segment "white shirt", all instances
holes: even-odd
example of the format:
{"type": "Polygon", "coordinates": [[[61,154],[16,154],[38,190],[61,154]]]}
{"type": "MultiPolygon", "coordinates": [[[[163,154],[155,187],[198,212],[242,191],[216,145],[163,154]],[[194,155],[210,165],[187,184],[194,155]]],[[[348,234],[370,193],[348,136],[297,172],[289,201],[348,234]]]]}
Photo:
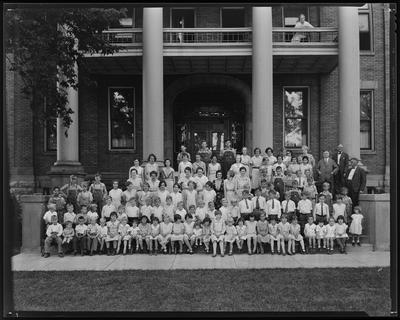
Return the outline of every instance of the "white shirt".
{"type": "Polygon", "coordinates": [[[117,209],[121,204],[121,202],[123,191],[119,188],[117,189],[112,189],[109,191],[109,195],[112,199],[112,202],[117,209]]]}
{"type": "Polygon", "coordinates": [[[151,214],[153,210],[152,206],[143,205],[140,209],[140,211],[142,215],[143,216],[147,216],[148,220],[149,218],[150,220],[151,214]]]}
{"type": "Polygon", "coordinates": [[[50,212],[52,211],[48,211],[44,214],[43,219],[44,219],[46,223],[51,223],[51,217],[53,216],[57,216],[57,212],[56,211],[50,212]]]}
{"type": "Polygon", "coordinates": [[[51,235],[51,233],[56,232],[58,237],[60,237],[62,235],[63,229],[62,225],[58,223],[56,225],[52,224],[48,225],[46,232],[46,234],[49,238],[51,235]]]}
{"type": "Polygon", "coordinates": [[[153,216],[156,217],[160,220],[158,221],[162,221],[163,213],[164,209],[161,205],[157,207],[155,206],[153,207],[153,211],[151,212],[155,215],[153,216]]]}
{"type": "Polygon", "coordinates": [[[132,218],[137,218],[139,215],[139,208],[135,205],[136,206],[132,206],[128,204],[127,204],[125,208],[125,211],[127,215],[127,217],[132,218]]]}
{"type": "Polygon", "coordinates": [[[323,203],[322,211],[321,208],[321,203],[317,203],[314,208],[314,214],[317,215],[329,216],[329,206],[325,203],[323,203]]]}
{"type": "Polygon", "coordinates": [[[279,219],[281,215],[281,203],[276,199],[271,199],[267,201],[266,206],[266,210],[267,216],[270,215],[277,215],[279,219]],[[273,207],[272,209],[272,205],[273,203],[273,207]]]}
{"type": "Polygon", "coordinates": [[[87,216],[89,221],[93,219],[96,219],[96,221],[99,217],[96,211],[92,212],[93,211],[88,211],[87,216]]]}
{"type": "Polygon", "coordinates": [[[208,178],[204,175],[200,177],[197,175],[196,174],[193,178],[193,180],[196,184],[196,190],[199,191],[203,190],[204,186],[208,181],[208,178]]]}
{"type": "Polygon", "coordinates": [[[316,236],[316,227],[318,226],[313,223],[311,224],[307,223],[305,226],[304,231],[305,236],[307,237],[311,237],[316,236]]]}
{"type": "Polygon", "coordinates": [[[76,234],[85,234],[87,230],[87,225],[83,224],[82,225],[78,224],[75,228],[76,234]]]}
{"type": "Polygon", "coordinates": [[[180,192],[174,193],[176,192],[171,192],[173,193],[170,193],[171,198],[172,196],[172,201],[174,208],[176,208],[178,203],[181,201],[183,201],[182,193],[180,192]]]}
{"type": "Polygon", "coordinates": [[[281,205],[283,213],[285,213],[286,209],[286,205],[288,206],[287,210],[288,214],[290,212],[295,212],[296,206],[294,201],[289,199],[287,202],[287,200],[283,200],[281,205]]]}
{"type": "Polygon", "coordinates": [[[252,201],[254,210],[257,206],[257,199],[258,197],[259,206],[260,210],[266,210],[266,202],[267,202],[265,198],[266,197],[261,196],[257,197],[258,196],[254,196],[251,201],[252,201]]]}
{"type": "Polygon", "coordinates": [[[186,221],[183,223],[184,225],[185,234],[189,235],[193,234],[194,223],[193,221],[189,223],[187,223],[186,221]]]}
{"type": "Polygon", "coordinates": [[[102,211],[102,217],[104,217],[109,218],[111,213],[111,212],[116,211],[116,209],[114,205],[113,204],[107,205],[107,204],[103,206],[102,211]]]}
{"type": "Polygon", "coordinates": [[[351,169],[349,174],[347,180],[352,180],[356,169],[358,167],[354,168],[351,169]]]}
{"type": "Polygon", "coordinates": [[[343,203],[339,204],[338,203],[334,203],[333,206],[333,214],[335,221],[337,220],[338,216],[342,215],[343,216],[345,215],[346,207],[347,206],[343,203]]]}
{"type": "Polygon", "coordinates": [[[195,217],[197,217],[202,221],[203,221],[206,215],[207,210],[206,207],[200,208],[201,207],[197,207],[195,213],[195,217]]]}
{"type": "Polygon", "coordinates": [[[238,203],[239,207],[240,213],[252,213],[254,208],[253,207],[253,203],[252,201],[247,199],[243,199],[238,203]]]}
{"type": "Polygon", "coordinates": [[[303,199],[298,202],[298,204],[297,209],[301,212],[299,213],[307,214],[311,213],[313,208],[312,208],[313,206],[312,201],[308,199],[303,200],[303,199]]]}
{"type": "Polygon", "coordinates": [[[187,213],[187,211],[183,208],[182,210],[176,209],[175,214],[177,214],[181,216],[181,219],[184,219],[187,213]]]}
{"type": "Polygon", "coordinates": [[[215,190],[211,189],[212,190],[203,190],[203,200],[207,206],[209,202],[215,202],[216,194],[215,190]]]}

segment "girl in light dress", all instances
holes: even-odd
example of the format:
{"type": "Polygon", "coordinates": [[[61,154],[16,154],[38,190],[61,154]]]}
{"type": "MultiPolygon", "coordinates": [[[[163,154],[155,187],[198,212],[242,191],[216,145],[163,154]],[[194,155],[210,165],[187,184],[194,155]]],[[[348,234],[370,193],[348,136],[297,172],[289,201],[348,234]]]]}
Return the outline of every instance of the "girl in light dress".
{"type": "Polygon", "coordinates": [[[236,227],[238,236],[237,239],[237,244],[239,251],[243,248],[243,244],[244,242],[247,238],[247,228],[245,224],[244,225],[244,221],[241,217],[240,219],[239,217],[238,222],[236,227]]]}
{"type": "Polygon", "coordinates": [[[168,195],[166,198],[166,205],[164,206],[163,215],[164,217],[167,216],[169,217],[170,221],[173,221],[173,218],[175,209],[173,203],[173,201],[171,195],[168,195]]]}
{"type": "Polygon", "coordinates": [[[132,222],[132,225],[130,229],[129,230],[130,239],[129,244],[129,251],[131,255],[133,252],[133,241],[135,241],[135,245],[136,251],[137,253],[139,250],[139,237],[138,237],[140,230],[138,224],[138,219],[136,218],[134,218],[132,222]]]}
{"type": "Polygon", "coordinates": [[[225,221],[222,218],[221,212],[218,210],[216,210],[215,214],[215,218],[216,219],[212,220],[211,227],[211,239],[213,246],[213,257],[216,257],[217,251],[217,246],[219,243],[221,257],[225,256],[224,255],[224,236],[226,229],[225,221]]]}
{"type": "Polygon", "coordinates": [[[203,220],[202,229],[202,239],[205,246],[205,249],[206,253],[209,253],[209,244],[211,240],[211,219],[207,217],[203,220]]]}
{"type": "Polygon", "coordinates": [[[268,226],[268,222],[266,219],[266,215],[265,213],[261,213],[259,222],[258,220],[257,223],[256,227],[257,231],[257,240],[260,250],[261,254],[264,254],[264,249],[263,244],[269,243],[268,226]]]}
{"type": "Polygon", "coordinates": [[[257,232],[256,228],[257,224],[257,221],[255,221],[255,217],[253,213],[249,214],[249,220],[245,221],[246,229],[247,233],[246,234],[247,243],[248,251],[248,255],[255,254],[257,250],[257,232]],[[254,246],[253,251],[251,248],[252,241],[253,239],[254,246]]]}
{"type": "Polygon", "coordinates": [[[344,216],[342,215],[340,215],[337,219],[336,227],[335,232],[335,237],[340,247],[340,252],[346,254],[347,254],[346,249],[346,240],[348,237],[347,233],[346,232],[348,227],[347,224],[344,223],[344,216]]]}
{"type": "Polygon", "coordinates": [[[141,206],[145,205],[146,199],[151,198],[150,186],[149,185],[147,182],[144,182],[143,185],[143,190],[142,190],[137,193],[138,197],[138,202],[140,206],[141,206]]]}
{"type": "Polygon", "coordinates": [[[291,161],[288,165],[287,163],[287,168],[288,174],[291,173],[289,174],[297,173],[298,170],[300,170],[300,165],[298,164],[298,160],[296,156],[292,156],[291,159],[291,161]]]}
{"type": "Polygon", "coordinates": [[[251,163],[250,161],[251,167],[251,188],[254,189],[258,188],[260,185],[260,167],[262,164],[263,159],[261,155],[261,149],[257,147],[257,148],[254,149],[254,154],[252,158],[251,156],[251,163]]]}
{"type": "Polygon", "coordinates": [[[145,181],[149,181],[151,177],[151,175],[150,177],[151,172],[156,172],[156,178],[158,178],[159,174],[159,168],[157,163],[156,162],[156,157],[154,154],[150,154],[148,157],[148,161],[145,166],[144,169],[144,177],[145,181]]]}
{"type": "Polygon", "coordinates": [[[87,236],[87,247],[90,251],[89,255],[92,256],[94,251],[97,251],[98,241],[98,236],[100,232],[100,226],[96,223],[96,219],[91,219],[89,225],[88,223],[87,236]]]}
{"type": "Polygon", "coordinates": [[[316,234],[316,238],[318,247],[318,250],[321,250],[321,239],[322,241],[322,245],[324,249],[327,247],[326,244],[326,234],[327,230],[323,220],[319,220],[317,225],[315,229],[316,234]]]}
{"type": "Polygon", "coordinates": [[[104,218],[102,218],[98,221],[100,221],[100,228],[99,226],[100,231],[98,237],[98,241],[100,244],[100,249],[99,253],[101,254],[103,253],[105,240],[107,237],[108,232],[108,228],[106,224],[106,219],[104,218]]]}
{"type": "Polygon", "coordinates": [[[158,249],[158,241],[160,233],[160,228],[159,221],[158,217],[154,217],[151,226],[151,233],[149,239],[149,245],[150,243],[149,250],[149,254],[152,255],[154,251],[154,255],[157,255],[158,249]]]}
{"type": "MultiPolygon", "coordinates": [[[[240,209],[238,205],[238,200],[235,198],[234,198],[231,203],[230,212],[231,216],[234,220],[235,224],[236,224],[240,216],[240,209]]],[[[229,203],[228,206],[229,208],[229,203]]]]}
{"type": "Polygon", "coordinates": [[[236,227],[233,224],[234,222],[232,218],[230,216],[226,221],[227,225],[226,228],[226,232],[224,236],[224,241],[225,247],[224,251],[226,251],[226,244],[229,243],[229,251],[228,255],[231,256],[233,253],[233,245],[235,241],[236,243],[238,239],[238,235],[236,227]]]}
{"type": "Polygon", "coordinates": [[[216,178],[216,175],[217,171],[221,170],[221,164],[217,162],[217,156],[215,155],[213,155],[211,159],[211,161],[208,165],[208,172],[207,176],[209,181],[213,182],[216,178]]]}
{"type": "Polygon", "coordinates": [[[140,178],[143,182],[144,177],[143,174],[144,170],[143,169],[140,165],[140,163],[138,159],[135,159],[134,161],[134,165],[129,169],[128,178],[129,176],[128,180],[135,180],[135,177],[140,178]],[[135,173],[132,172],[135,170],[135,173]]]}
{"type": "Polygon", "coordinates": [[[175,211],[174,220],[174,222],[177,215],[180,216],[182,221],[184,221],[185,215],[186,217],[187,212],[184,208],[184,204],[183,201],[179,202],[178,201],[177,208],[175,211]]]}
{"type": "Polygon", "coordinates": [[[161,201],[159,197],[155,197],[153,201],[153,205],[151,213],[152,214],[152,218],[156,217],[159,220],[157,221],[162,221],[164,211],[164,207],[161,206],[161,201]]]}
{"type": "Polygon", "coordinates": [[[164,217],[164,221],[160,223],[160,232],[158,236],[158,240],[161,246],[161,248],[164,254],[168,253],[167,252],[167,247],[166,247],[168,243],[171,239],[172,229],[173,225],[171,222],[169,215],[165,215],[164,217]]]}
{"type": "Polygon", "coordinates": [[[274,253],[275,242],[277,242],[277,251],[279,255],[280,253],[280,242],[278,224],[276,223],[276,219],[273,217],[272,217],[268,226],[268,233],[271,249],[271,254],[275,254],[274,253]]]}
{"type": "Polygon", "coordinates": [[[251,158],[249,154],[248,156],[248,149],[245,147],[242,148],[242,149],[241,162],[246,169],[246,175],[250,177],[251,175],[251,158]]]}
{"type": "Polygon", "coordinates": [[[336,227],[335,221],[333,217],[330,217],[329,220],[328,224],[326,226],[326,233],[327,249],[327,253],[332,255],[333,251],[335,237],[336,227]]]}
{"type": "Polygon", "coordinates": [[[179,163],[178,168],[178,172],[179,178],[184,176],[185,174],[185,170],[186,168],[190,168],[192,173],[193,169],[193,167],[191,162],[189,161],[188,154],[182,154],[182,161],[179,163]]]}
{"type": "Polygon", "coordinates": [[[309,253],[313,253],[316,248],[316,225],[313,220],[314,220],[312,216],[309,216],[308,219],[308,223],[305,225],[304,230],[304,234],[306,239],[308,239],[308,249],[307,249],[309,253]]]}
{"type": "Polygon", "coordinates": [[[246,169],[244,166],[240,168],[240,173],[239,175],[235,177],[235,184],[236,198],[241,199],[242,199],[242,195],[244,190],[248,190],[250,194],[251,184],[250,178],[246,175],[246,169]]]}
{"type": "Polygon", "coordinates": [[[63,231],[62,236],[63,234],[63,239],[62,244],[67,244],[72,243],[72,242],[75,232],[72,226],[72,222],[70,221],[68,221],[64,224],[66,225],[63,231]]]}
{"type": "Polygon", "coordinates": [[[194,215],[197,221],[203,222],[204,218],[205,219],[207,211],[207,209],[205,205],[205,201],[202,199],[200,199],[198,203],[198,207],[195,210],[195,215],[194,215]]]}
{"type": "Polygon", "coordinates": [[[150,179],[147,181],[149,185],[149,189],[151,196],[152,196],[156,195],[159,189],[159,186],[160,182],[157,178],[157,173],[156,171],[152,171],[150,174],[150,179]]]}
{"type": "Polygon", "coordinates": [[[212,189],[213,185],[209,180],[205,185],[205,188],[202,193],[202,198],[205,203],[209,203],[211,201],[215,203],[216,198],[216,194],[215,190],[212,189]]]}
{"type": "Polygon", "coordinates": [[[188,253],[193,254],[193,250],[192,248],[195,242],[194,227],[195,221],[194,223],[193,218],[192,211],[193,213],[194,209],[192,206],[190,212],[186,215],[185,220],[184,224],[183,222],[184,228],[184,234],[183,239],[185,244],[188,249],[188,253]]]}
{"type": "Polygon", "coordinates": [[[295,254],[295,250],[296,246],[295,245],[295,241],[300,242],[301,249],[301,253],[304,254],[305,254],[305,249],[303,237],[300,233],[300,224],[298,224],[297,217],[295,217],[292,219],[292,223],[290,225],[290,230],[291,240],[289,246],[291,243],[291,250],[292,254],[295,254]]]}
{"type": "Polygon", "coordinates": [[[227,179],[224,180],[224,191],[225,197],[230,205],[231,205],[232,199],[236,198],[235,189],[234,171],[228,171],[227,175],[227,179]]]}
{"type": "Polygon", "coordinates": [[[115,212],[111,212],[110,217],[110,221],[107,222],[107,236],[105,239],[107,250],[108,251],[107,255],[115,255],[119,238],[118,231],[119,221],[118,223],[117,217],[117,213],[115,212]],[[113,250],[111,250],[110,246],[110,242],[112,242],[113,246],[113,250]]]}
{"type": "Polygon", "coordinates": [[[95,181],[90,185],[89,190],[92,193],[93,197],[93,203],[94,201],[97,205],[98,213],[99,214],[102,212],[100,211],[103,207],[103,203],[104,199],[107,194],[107,190],[105,184],[101,182],[101,175],[96,173],[95,177],[95,181]]]}
{"type": "Polygon", "coordinates": [[[286,256],[285,245],[285,241],[289,242],[288,243],[288,247],[287,251],[288,255],[292,255],[291,251],[290,240],[291,240],[290,233],[290,225],[288,221],[287,220],[287,216],[283,214],[281,217],[281,221],[278,223],[279,237],[281,243],[282,255],[286,256]]]}
{"type": "Polygon", "coordinates": [[[239,174],[240,167],[241,168],[245,166],[241,163],[241,155],[236,155],[236,162],[231,165],[230,170],[233,171],[234,175],[236,176],[240,175],[239,174]]]}
{"type": "Polygon", "coordinates": [[[169,194],[169,191],[166,189],[167,185],[165,181],[161,181],[159,185],[159,189],[156,195],[156,196],[160,198],[161,203],[162,204],[160,205],[164,207],[166,204],[166,198],[169,194]]]}
{"type": "Polygon", "coordinates": [[[131,236],[129,233],[130,227],[128,223],[127,225],[127,219],[125,218],[124,217],[121,221],[121,222],[118,227],[119,240],[118,241],[117,253],[119,253],[121,243],[123,243],[123,255],[126,255],[127,249],[129,243],[129,248],[130,250],[131,236]]]}
{"type": "Polygon", "coordinates": [[[277,158],[275,157],[273,153],[273,149],[269,147],[265,149],[265,157],[267,160],[267,164],[272,166],[273,165],[277,162],[277,158]]]}
{"type": "Polygon", "coordinates": [[[183,253],[183,245],[184,227],[181,216],[177,214],[174,217],[174,222],[172,228],[171,242],[171,246],[173,250],[173,253],[176,254],[177,252],[175,245],[175,241],[179,243],[179,253],[183,253]]]}
{"type": "Polygon", "coordinates": [[[138,191],[142,190],[143,180],[141,176],[141,175],[138,174],[138,170],[135,168],[131,168],[130,173],[130,175],[128,181],[131,183],[134,190],[138,191]]]}
{"type": "Polygon", "coordinates": [[[191,180],[188,184],[188,189],[183,191],[183,198],[184,206],[187,210],[191,204],[196,206],[197,204],[198,193],[196,189],[196,183],[192,181],[191,180]]]}
{"type": "MultiPolygon", "coordinates": [[[[180,187],[178,183],[175,183],[173,187],[173,190],[171,194],[170,192],[170,195],[172,199],[172,203],[175,209],[177,208],[177,204],[182,201],[183,201],[183,197],[181,191],[180,192],[180,187]]],[[[170,220],[173,221],[173,220],[174,219],[170,220]]]]}
{"type": "Polygon", "coordinates": [[[164,166],[161,170],[160,174],[160,178],[161,180],[166,182],[166,187],[169,193],[170,191],[170,194],[173,190],[173,186],[175,181],[175,170],[171,167],[171,163],[170,159],[165,159],[164,162],[164,166]]]}
{"type": "Polygon", "coordinates": [[[202,239],[203,239],[201,223],[200,221],[196,221],[194,225],[194,233],[195,239],[194,246],[196,247],[200,247],[202,244],[202,239]]]}
{"type": "Polygon", "coordinates": [[[355,206],[354,208],[354,212],[351,216],[351,222],[349,231],[352,236],[352,246],[355,246],[355,239],[357,242],[357,246],[361,246],[360,240],[360,236],[362,233],[362,222],[364,218],[361,211],[361,207],[359,206],[355,206]]]}
{"type": "Polygon", "coordinates": [[[144,216],[141,217],[141,221],[138,226],[139,230],[138,231],[137,239],[139,244],[140,252],[143,252],[144,248],[143,243],[143,239],[146,243],[146,247],[148,251],[150,247],[151,226],[148,222],[149,221],[148,217],[144,215],[144,216]]]}
{"type": "Polygon", "coordinates": [[[126,183],[127,188],[122,194],[122,199],[124,204],[128,203],[129,199],[134,198],[136,197],[137,193],[136,189],[133,186],[132,182],[128,180],[126,183]]]}
{"type": "Polygon", "coordinates": [[[218,209],[221,205],[221,201],[223,197],[224,199],[224,181],[222,178],[222,171],[220,170],[218,170],[216,174],[216,178],[213,183],[213,187],[216,193],[215,204],[218,209]]]}

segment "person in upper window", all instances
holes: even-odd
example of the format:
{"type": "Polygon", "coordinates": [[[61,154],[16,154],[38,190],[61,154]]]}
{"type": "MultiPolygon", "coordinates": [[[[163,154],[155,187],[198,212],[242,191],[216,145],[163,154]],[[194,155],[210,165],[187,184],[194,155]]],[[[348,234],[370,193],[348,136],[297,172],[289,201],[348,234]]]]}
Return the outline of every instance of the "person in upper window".
{"type": "MultiPolygon", "coordinates": [[[[292,40],[292,42],[307,42],[310,40],[309,33],[301,32],[296,32],[293,37],[292,40]]],[[[299,19],[296,23],[294,27],[295,28],[300,28],[304,29],[309,28],[314,28],[310,23],[305,20],[305,16],[304,14],[300,14],[299,19]]]]}

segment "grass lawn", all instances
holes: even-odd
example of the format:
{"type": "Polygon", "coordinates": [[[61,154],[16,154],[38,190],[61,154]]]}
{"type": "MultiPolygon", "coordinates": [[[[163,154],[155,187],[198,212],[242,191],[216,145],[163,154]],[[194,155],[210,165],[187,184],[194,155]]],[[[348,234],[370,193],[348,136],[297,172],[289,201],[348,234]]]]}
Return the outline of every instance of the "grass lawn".
{"type": "Polygon", "coordinates": [[[253,269],[241,270],[192,270],[146,271],[129,270],[125,271],[80,271],[58,272],[14,272],[14,302],[16,311],[266,311],[364,311],[371,315],[389,315],[390,306],[389,275],[389,268],[337,268],[335,269],[281,269],[257,270],[253,269]]]}

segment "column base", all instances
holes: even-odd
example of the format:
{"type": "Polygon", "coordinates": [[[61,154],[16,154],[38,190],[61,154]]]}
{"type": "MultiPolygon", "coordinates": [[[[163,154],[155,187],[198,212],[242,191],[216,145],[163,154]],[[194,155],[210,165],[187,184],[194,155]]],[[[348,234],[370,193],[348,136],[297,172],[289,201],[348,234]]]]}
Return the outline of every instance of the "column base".
{"type": "Polygon", "coordinates": [[[81,183],[84,179],[86,175],[83,167],[80,162],[72,161],[57,161],[51,167],[49,172],[47,173],[50,178],[52,187],[57,186],[62,186],[68,183],[70,179],[70,175],[74,175],[78,178],[78,183],[81,183]]]}
{"type": "Polygon", "coordinates": [[[385,169],[384,184],[384,188],[385,192],[389,193],[390,191],[390,166],[386,166],[385,169]]]}

